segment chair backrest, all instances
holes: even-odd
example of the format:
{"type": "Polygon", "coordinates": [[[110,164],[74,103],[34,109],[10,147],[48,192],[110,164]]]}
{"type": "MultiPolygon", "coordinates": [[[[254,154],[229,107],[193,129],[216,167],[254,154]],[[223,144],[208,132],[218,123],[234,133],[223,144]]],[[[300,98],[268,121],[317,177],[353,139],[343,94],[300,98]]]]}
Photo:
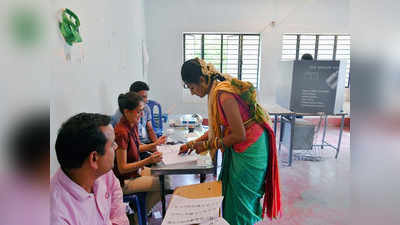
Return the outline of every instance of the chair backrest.
{"type": "Polygon", "coordinates": [[[147,103],[150,109],[152,118],[152,126],[157,136],[161,136],[163,132],[162,112],[162,110],[161,105],[157,102],[153,100],[148,100],[148,102],[147,103]]]}
{"type": "Polygon", "coordinates": [[[139,225],[146,225],[147,223],[146,216],[146,192],[139,192],[137,193],[125,195],[123,197],[123,202],[128,202],[134,204],[137,210],[138,217],[138,221],[139,225]]]}

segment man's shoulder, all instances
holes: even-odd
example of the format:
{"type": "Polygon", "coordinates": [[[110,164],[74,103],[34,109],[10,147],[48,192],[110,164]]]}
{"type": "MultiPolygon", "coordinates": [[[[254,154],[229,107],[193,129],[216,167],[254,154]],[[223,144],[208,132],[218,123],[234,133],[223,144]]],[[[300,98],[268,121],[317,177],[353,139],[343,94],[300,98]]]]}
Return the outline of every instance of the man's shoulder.
{"type": "Polygon", "coordinates": [[[151,113],[149,112],[151,111],[150,108],[148,104],[145,104],[144,109],[144,111],[151,113]]]}
{"type": "Polygon", "coordinates": [[[53,189],[50,193],[50,218],[51,224],[73,224],[74,222],[72,221],[76,212],[76,204],[72,203],[68,192],[67,191],[63,191],[59,189],[53,189]]]}
{"type": "Polygon", "coordinates": [[[61,169],[59,168],[51,178],[50,181],[50,192],[51,196],[54,190],[55,191],[62,187],[61,183],[60,182],[61,169]]]}
{"type": "Polygon", "coordinates": [[[56,173],[53,176],[50,181],[50,199],[58,200],[64,199],[70,197],[70,193],[66,190],[62,182],[61,183],[62,175],[62,170],[60,169],[58,169],[56,173]]]}
{"type": "Polygon", "coordinates": [[[59,176],[60,175],[56,173],[51,179],[50,184],[50,209],[52,221],[55,220],[60,219],[61,217],[65,218],[68,217],[69,212],[68,208],[70,205],[70,200],[72,197],[70,193],[66,190],[65,189],[60,181],[59,176]]]}
{"type": "Polygon", "coordinates": [[[143,118],[147,121],[151,120],[151,116],[152,118],[150,107],[149,108],[148,104],[146,104],[143,111],[144,111],[144,115],[143,118]]]}

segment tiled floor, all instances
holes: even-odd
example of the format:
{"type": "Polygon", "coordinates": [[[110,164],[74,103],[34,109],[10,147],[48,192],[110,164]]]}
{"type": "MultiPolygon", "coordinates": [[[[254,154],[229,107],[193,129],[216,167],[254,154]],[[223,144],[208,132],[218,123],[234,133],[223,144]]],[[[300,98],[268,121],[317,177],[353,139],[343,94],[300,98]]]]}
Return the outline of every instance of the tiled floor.
{"type": "MultiPolygon", "coordinates": [[[[297,150],[295,155],[311,154],[311,156],[321,156],[321,161],[310,161],[306,159],[314,159],[317,157],[303,157],[303,159],[296,157],[291,167],[288,167],[281,163],[280,170],[283,212],[280,218],[272,221],[266,219],[258,224],[306,225],[340,225],[348,224],[348,213],[350,198],[349,182],[350,172],[350,132],[346,129],[343,134],[341,149],[337,160],[334,158],[335,152],[332,148],[328,148],[307,152],[298,152],[297,150]]],[[[193,175],[178,175],[172,177],[172,182],[174,186],[178,186],[191,184],[199,182],[199,176],[193,175]]],[[[337,145],[339,129],[336,127],[329,127],[327,134],[327,141],[332,144],[337,145]]],[[[154,207],[153,217],[149,219],[149,224],[154,225],[161,224],[161,219],[154,218],[161,210],[161,202],[154,207]]],[[[287,159],[287,151],[283,147],[279,157],[282,159],[287,159]]],[[[208,174],[207,180],[214,180],[217,178],[208,174]]],[[[318,134],[320,140],[322,132],[318,134]]],[[[317,139],[316,143],[321,143],[317,139]]]]}

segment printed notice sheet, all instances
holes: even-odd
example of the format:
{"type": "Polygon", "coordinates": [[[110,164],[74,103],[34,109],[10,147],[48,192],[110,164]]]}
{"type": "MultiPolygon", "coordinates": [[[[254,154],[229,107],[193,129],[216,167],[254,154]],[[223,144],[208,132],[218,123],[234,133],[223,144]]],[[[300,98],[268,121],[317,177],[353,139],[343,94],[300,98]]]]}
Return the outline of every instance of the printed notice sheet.
{"type": "Polygon", "coordinates": [[[217,223],[208,223],[211,221],[215,221],[219,216],[219,209],[222,203],[223,197],[204,198],[196,199],[190,199],[182,197],[177,195],[173,195],[172,199],[169,205],[164,219],[161,225],[178,225],[197,224],[201,223],[208,224],[219,224],[217,223]]]}
{"type": "Polygon", "coordinates": [[[204,222],[198,225],[229,225],[229,223],[221,217],[218,217],[218,218],[205,222],[204,222]]]}

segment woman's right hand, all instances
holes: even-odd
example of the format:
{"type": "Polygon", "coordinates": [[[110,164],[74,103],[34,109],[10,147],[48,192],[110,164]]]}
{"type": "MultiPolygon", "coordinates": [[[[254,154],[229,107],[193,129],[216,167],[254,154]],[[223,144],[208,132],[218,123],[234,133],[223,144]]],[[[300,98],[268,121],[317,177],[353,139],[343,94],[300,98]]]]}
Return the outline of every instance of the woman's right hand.
{"type": "Polygon", "coordinates": [[[152,164],[160,162],[162,159],[162,153],[160,152],[154,152],[152,155],[147,158],[149,162],[149,164],[152,164]]]}
{"type": "Polygon", "coordinates": [[[180,149],[178,154],[184,154],[188,153],[190,154],[194,149],[190,147],[192,145],[191,142],[189,142],[180,146],[180,149]]]}
{"type": "Polygon", "coordinates": [[[180,146],[180,149],[178,154],[185,154],[188,150],[189,152],[189,146],[186,144],[184,144],[180,146]]]}

